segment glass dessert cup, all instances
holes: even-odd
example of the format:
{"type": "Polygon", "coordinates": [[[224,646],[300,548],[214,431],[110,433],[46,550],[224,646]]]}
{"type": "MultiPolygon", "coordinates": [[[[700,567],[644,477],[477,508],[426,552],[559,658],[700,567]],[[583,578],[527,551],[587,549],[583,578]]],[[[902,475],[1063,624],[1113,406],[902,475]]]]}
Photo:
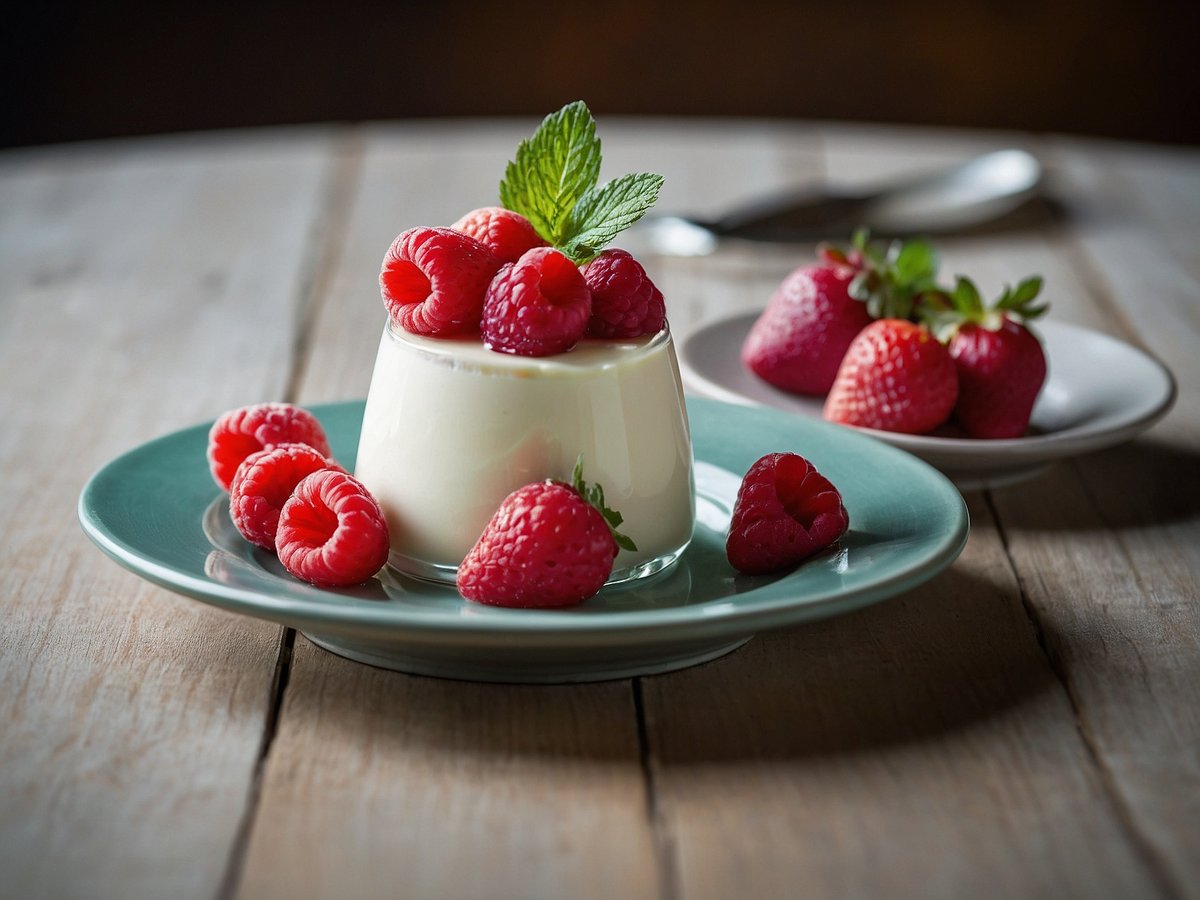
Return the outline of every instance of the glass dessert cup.
{"type": "Polygon", "coordinates": [[[365,409],[355,473],[378,500],[387,518],[391,540],[390,566],[404,574],[453,584],[458,567],[506,496],[525,484],[550,478],[569,482],[577,459],[582,455],[584,480],[602,485],[607,505],[624,515],[620,531],[637,543],[637,551],[620,550],[608,585],[659,573],[678,558],[691,539],[695,517],[691,443],[678,366],[669,330],[631,340],[585,340],[568,353],[541,359],[488,351],[477,338],[429,338],[410,334],[389,322],[382,336],[365,409]]]}

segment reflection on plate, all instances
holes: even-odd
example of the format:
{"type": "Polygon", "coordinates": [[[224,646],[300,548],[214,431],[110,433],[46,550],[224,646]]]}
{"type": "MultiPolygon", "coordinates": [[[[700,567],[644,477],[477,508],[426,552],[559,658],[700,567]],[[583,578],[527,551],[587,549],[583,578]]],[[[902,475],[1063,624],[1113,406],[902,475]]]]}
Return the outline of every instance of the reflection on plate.
{"type": "MultiPolygon", "coordinates": [[[[477,680],[547,682],[587,681],[666,671],[713,659],[741,645],[757,631],[846,613],[916,586],[950,564],[965,544],[969,524],[963,499],[943,476],[913,457],[851,431],[767,410],[696,399],[687,401],[696,452],[698,522],[693,542],[677,563],[664,573],[627,585],[610,587],[577,608],[555,611],[501,609],[467,603],[452,589],[389,574],[353,589],[323,591],[287,576],[274,556],[243,541],[230,522],[224,497],[210,479],[205,458],[208,424],[177,432],[130,451],[96,472],[80,496],[79,515],[86,533],[116,561],[155,583],[214,605],[300,629],[315,643],[351,659],[414,673],[477,680]],[[788,449],[807,455],[842,491],[852,528],[838,544],[785,575],[749,577],[737,574],[724,559],[724,535],[741,476],[761,454],[788,449]]],[[[315,407],[339,461],[354,460],[363,404],[352,402],[315,407]]]]}
{"type": "MultiPolygon", "coordinates": [[[[1048,377],[1033,411],[1029,436],[1014,439],[982,440],[950,436],[917,436],[854,428],[910,452],[947,474],[962,491],[999,486],[1031,477],[1053,462],[1125,442],[1149,427],[1167,412],[1175,398],[1175,380],[1163,365],[1141,351],[1102,333],[1063,323],[1049,321],[1037,323],[1038,334],[1043,338],[1049,365],[1048,377]]],[[[761,405],[821,419],[822,400],[783,392],[758,378],[741,365],[740,348],[758,313],[750,313],[719,320],[695,331],[680,344],[680,360],[687,388],[704,396],[747,405],[761,405]]]]}

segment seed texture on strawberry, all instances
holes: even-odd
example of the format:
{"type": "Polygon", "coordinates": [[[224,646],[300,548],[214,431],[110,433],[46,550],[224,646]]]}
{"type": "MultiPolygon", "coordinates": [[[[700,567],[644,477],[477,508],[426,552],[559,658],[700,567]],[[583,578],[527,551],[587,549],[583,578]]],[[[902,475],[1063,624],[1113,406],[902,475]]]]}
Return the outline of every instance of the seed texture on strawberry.
{"type": "Polygon", "coordinates": [[[872,321],[866,305],[850,296],[849,287],[855,273],[851,268],[814,265],[795,269],[779,286],[746,337],[741,350],[742,363],[764,381],[785,391],[818,396],[827,393],[832,384],[841,360],[854,337],[872,321]]]}
{"type": "Polygon", "coordinates": [[[849,519],[839,492],[808,460],[794,453],[771,453],[757,460],[745,475],[736,498],[725,549],[729,563],[744,574],[761,574],[789,568],[836,541],[848,529],[849,519]]]}
{"type": "Polygon", "coordinates": [[[513,263],[528,250],[541,246],[546,246],[546,242],[535,230],[526,218],[517,213],[502,207],[484,207],[468,212],[450,227],[475,239],[489,248],[499,263],[513,263]]]}
{"type": "Polygon", "coordinates": [[[587,334],[600,338],[632,338],[661,331],[666,322],[665,302],[662,293],[653,283],[640,263],[628,252],[616,248],[602,251],[596,258],[580,268],[592,296],[592,315],[587,328],[587,334]]]}
{"type": "Polygon", "coordinates": [[[572,348],[584,334],[592,309],[591,294],[577,266],[556,249],[544,247],[529,250],[515,263],[502,267],[487,289],[483,310],[482,335],[484,344],[492,350],[526,356],[546,356],[564,352],[572,348]]]}
{"type": "Polygon", "coordinates": [[[230,486],[230,513],[233,523],[248,541],[274,552],[276,531],[281,510],[299,482],[313,472],[337,466],[319,452],[304,444],[283,444],[250,455],[239,467],[230,486]]]}
{"type": "Polygon", "coordinates": [[[958,381],[954,362],[946,348],[925,328],[907,320],[881,319],[864,328],[848,348],[825,403],[823,414],[826,419],[843,424],[901,433],[924,434],[944,423],[953,411],[958,392],[958,381]]]}
{"type": "Polygon", "coordinates": [[[363,485],[342,470],[325,469],[312,473],[301,480],[281,510],[275,541],[279,559],[290,573],[304,581],[323,587],[348,586],[366,581],[386,565],[389,549],[388,530],[384,514],[375,500],[363,485]]]}
{"type": "Polygon", "coordinates": [[[416,227],[398,235],[385,255],[380,274],[381,295],[392,319],[407,331],[415,334],[441,336],[478,332],[485,292],[500,263],[487,247],[470,236],[448,228],[416,227]]]}
{"type": "Polygon", "coordinates": [[[831,387],[841,361],[853,338],[875,318],[909,318],[922,295],[936,288],[937,255],[928,243],[917,240],[890,243],[885,250],[870,241],[864,229],[855,233],[849,250],[823,244],[820,250],[820,263],[796,269],[780,284],[744,341],[741,354],[743,365],[767,382],[783,390],[815,396],[825,395],[831,387]]]}
{"type": "Polygon", "coordinates": [[[629,538],[615,530],[623,522],[619,513],[606,507],[601,487],[583,482],[582,459],[576,464],[572,485],[552,480],[526,485],[507,496],[457,571],[457,586],[463,597],[474,602],[507,607],[548,608],[575,605],[597,593],[611,574],[613,561],[620,548],[637,549],[629,538]]]}
{"type": "Polygon", "coordinates": [[[1026,433],[1034,404],[1046,377],[1047,363],[1040,342],[1024,323],[1044,313],[1047,307],[1032,304],[1041,289],[1041,278],[1026,278],[1013,289],[1006,289],[990,307],[985,307],[975,285],[968,279],[960,277],[953,292],[948,295],[949,309],[935,312],[929,316],[941,338],[949,341],[948,348],[958,371],[959,393],[954,412],[958,424],[969,437],[999,439],[1020,437],[1026,433]]]}
{"type": "Polygon", "coordinates": [[[212,475],[219,486],[228,491],[239,466],[252,453],[287,443],[305,443],[324,456],[330,456],[330,448],[324,431],[316,417],[304,409],[285,403],[265,403],[243,407],[224,413],[211,427],[208,438],[207,457],[212,475]]]}

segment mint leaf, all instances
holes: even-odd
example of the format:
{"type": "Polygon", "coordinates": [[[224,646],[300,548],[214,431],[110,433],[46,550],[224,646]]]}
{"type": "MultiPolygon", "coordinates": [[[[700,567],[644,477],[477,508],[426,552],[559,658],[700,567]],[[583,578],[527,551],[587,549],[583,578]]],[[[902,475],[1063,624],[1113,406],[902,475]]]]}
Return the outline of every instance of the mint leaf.
{"type": "Polygon", "coordinates": [[[592,187],[580,197],[568,216],[563,231],[565,238],[561,248],[565,255],[578,264],[586,263],[596,256],[616,235],[637,221],[656,201],[664,179],[660,174],[636,173],[622,176],[600,187],[592,187]]]}
{"type": "Polygon", "coordinates": [[[556,247],[564,242],[566,221],[578,201],[598,180],[601,161],[601,148],[591,113],[582,101],[575,101],[546,117],[532,136],[522,141],[513,160],[508,163],[499,191],[502,205],[528,219],[540,236],[556,247]]]}

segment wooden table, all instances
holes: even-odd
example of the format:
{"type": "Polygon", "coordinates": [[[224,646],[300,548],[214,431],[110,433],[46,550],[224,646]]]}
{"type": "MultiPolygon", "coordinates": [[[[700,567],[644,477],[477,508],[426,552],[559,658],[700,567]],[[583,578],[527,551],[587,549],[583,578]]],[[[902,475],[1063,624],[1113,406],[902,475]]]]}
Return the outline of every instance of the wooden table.
{"type": "MultiPolygon", "coordinates": [[[[85,477],[122,450],[242,404],[279,398],[306,404],[364,395],[382,318],[376,283],[379,260],[394,234],[492,201],[506,159],[533,121],[415,123],[214,134],[0,153],[0,533],[0,897],[403,897],[407,898],[1144,897],[1200,897],[1200,253],[1200,152],[1049,137],[795,123],[601,120],[608,176],[639,168],[666,174],[660,210],[712,212],[734,199],[818,177],[864,182],[1006,145],[1029,146],[1047,162],[1064,217],[1029,228],[941,240],[946,272],[972,271],[988,289],[1036,271],[1045,275],[1055,318],[1105,331],[1154,352],[1174,370],[1181,391],[1172,413],[1135,443],[1059,465],[1035,481],[967,497],[974,530],[962,558],[927,585],[850,616],[762,635],[725,659],[671,674],[581,686],[503,686],[444,681],[369,668],[321,651],[290,630],[217,610],[154,587],[105,559],[81,534],[74,507],[85,477]]],[[[813,255],[809,246],[648,261],[679,337],[712,318],[762,306],[781,276],[813,255]]]]}

